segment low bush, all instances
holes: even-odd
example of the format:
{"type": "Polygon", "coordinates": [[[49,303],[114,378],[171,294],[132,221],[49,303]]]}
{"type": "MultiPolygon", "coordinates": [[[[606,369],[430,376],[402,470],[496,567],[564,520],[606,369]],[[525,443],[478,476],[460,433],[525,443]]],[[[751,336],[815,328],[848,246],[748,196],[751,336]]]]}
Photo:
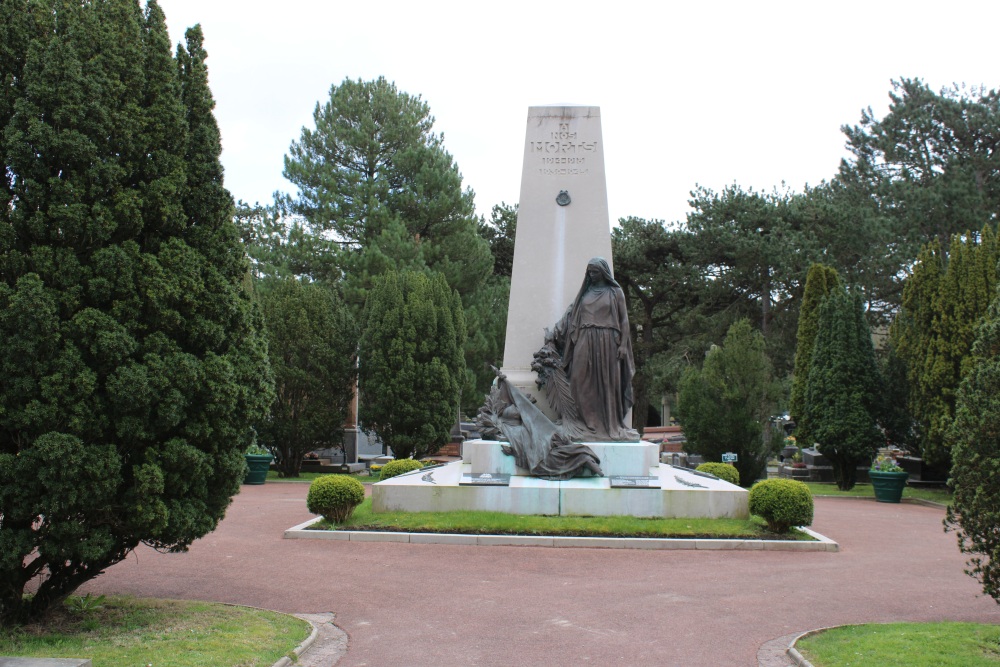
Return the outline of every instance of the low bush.
{"type": "Polygon", "coordinates": [[[307,507],[310,512],[321,515],[328,521],[334,523],[342,523],[350,517],[356,507],[364,501],[364,485],[355,478],[345,475],[326,475],[315,480],[311,483],[307,496],[307,507]]]}
{"type": "Polygon", "coordinates": [[[381,480],[383,481],[396,476],[422,468],[423,464],[419,461],[411,459],[400,459],[391,461],[384,465],[381,471],[381,480]]]}
{"type": "Polygon", "coordinates": [[[708,473],[733,484],[739,485],[739,473],[735,466],[726,463],[712,462],[699,464],[696,469],[698,471],[708,473]]]}
{"type": "Polygon", "coordinates": [[[812,495],[808,487],[802,482],[786,479],[772,479],[758,482],[749,490],[749,513],[762,517],[767,523],[768,529],[776,533],[785,533],[793,526],[807,526],[812,524],[814,508],[812,495]]]}

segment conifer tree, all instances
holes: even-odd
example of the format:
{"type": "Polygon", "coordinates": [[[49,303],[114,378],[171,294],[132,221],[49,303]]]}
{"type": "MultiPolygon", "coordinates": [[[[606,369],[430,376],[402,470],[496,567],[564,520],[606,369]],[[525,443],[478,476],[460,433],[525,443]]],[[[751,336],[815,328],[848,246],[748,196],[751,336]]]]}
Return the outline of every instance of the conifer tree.
{"type": "Polygon", "coordinates": [[[881,403],[881,382],[872,344],[870,328],[866,320],[860,294],[840,287],[832,291],[822,302],[802,418],[808,432],[812,433],[818,443],[818,449],[832,464],[836,482],[841,489],[849,490],[856,484],[856,467],[870,460],[883,439],[877,427],[881,403]]]}
{"type": "Polygon", "coordinates": [[[824,298],[832,291],[842,288],[839,275],[834,268],[817,263],[811,266],[807,275],[802,302],[800,306],[793,380],[789,408],[792,418],[796,423],[796,438],[803,447],[812,446],[814,439],[801,421],[813,350],[818,329],[819,308],[824,298]]]}
{"type": "Polygon", "coordinates": [[[947,511],[946,528],[957,530],[960,551],[971,556],[966,572],[980,581],[984,592],[1000,603],[1000,532],[996,529],[1000,522],[1000,301],[995,300],[980,327],[972,355],[978,360],[962,381],[956,400],[956,416],[947,436],[954,462],[951,471],[954,499],[947,511]]]}
{"type": "MultiPolygon", "coordinates": [[[[222,187],[218,135],[198,138],[188,130],[211,121],[211,97],[206,86],[178,73],[160,8],[151,0],[144,12],[134,0],[5,0],[0,3],[0,150],[5,168],[0,199],[0,477],[0,625],[34,619],[142,543],[177,552],[216,527],[242,480],[251,423],[265,411],[272,391],[264,337],[244,282],[248,268],[232,222],[230,198],[222,187]],[[180,94],[187,81],[202,97],[199,105],[180,94]],[[206,184],[207,172],[219,178],[206,184]]],[[[204,56],[194,32],[186,50],[203,66],[204,56]]]]}
{"type": "Polygon", "coordinates": [[[680,382],[677,413],[687,438],[689,451],[702,455],[712,461],[721,461],[722,452],[733,452],[739,456],[735,465],[740,474],[740,485],[750,486],[761,476],[772,448],[771,434],[767,431],[770,418],[780,389],[774,378],[772,365],[766,354],[763,336],[751,328],[748,320],[742,318],[731,326],[721,347],[713,347],[709,352],[701,369],[689,369],[680,382]]]}
{"type": "Polygon", "coordinates": [[[434,452],[447,441],[449,431],[456,418],[460,391],[465,369],[462,351],[465,340],[466,325],[459,295],[449,288],[442,275],[411,272],[389,272],[379,278],[370,294],[366,308],[360,356],[359,384],[365,413],[364,429],[374,433],[391,449],[396,458],[420,457],[434,452]]]}
{"type": "Polygon", "coordinates": [[[298,477],[303,455],[314,449],[342,447],[343,429],[355,390],[358,332],[354,319],[338,294],[321,283],[304,284],[295,278],[270,279],[266,289],[261,290],[260,300],[268,335],[269,354],[275,379],[276,395],[267,418],[256,425],[260,442],[274,453],[282,477],[298,477]]]}
{"type": "Polygon", "coordinates": [[[971,352],[976,327],[986,314],[997,284],[997,246],[995,234],[988,226],[977,237],[969,233],[953,236],[947,256],[943,255],[935,241],[925,247],[904,289],[903,306],[891,328],[892,345],[907,367],[908,405],[916,426],[921,454],[928,463],[947,467],[951,460],[947,443],[947,434],[955,414],[955,395],[961,380],[972,368],[975,361],[971,352]]]}
{"type": "Polygon", "coordinates": [[[348,80],[331,87],[329,100],[316,106],[313,116],[315,128],[303,128],[300,139],[292,144],[285,160],[284,175],[299,189],[296,195],[279,195],[279,203],[288,212],[302,217],[313,234],[332,235],[338,246],[336,256],[349,302],[361,306],[376,277],[388,270],[422,269],[423,265],[445,275],[449,285],[465,297],[475,292],[491,270],[492,260],[487,243],[478,236],[472,191],[462,189],[462,178],[450,154],[445,151],[442,137],[433,132],[434,119],[426,102],[399,90],[382,76],[374,81],[348,80]]]}

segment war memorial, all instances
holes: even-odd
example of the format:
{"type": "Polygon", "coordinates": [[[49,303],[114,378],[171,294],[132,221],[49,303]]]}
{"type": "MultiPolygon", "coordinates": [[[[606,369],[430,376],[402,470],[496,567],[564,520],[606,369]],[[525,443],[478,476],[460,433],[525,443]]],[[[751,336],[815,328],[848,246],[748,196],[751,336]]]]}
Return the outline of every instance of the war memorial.
{"type": "Polygon", "coordinates": [[[415,471],[373,485],[374,511],[428,511],[483,510],[518,514],[661,517],[747,518],[748,491],[713,476],[660,462],[658,445],[642,441],[631,426],[633,360],[624,295],[614,278],[601,125],[599,108],[583,106],[539,106],[528,110],[504,359],[493,388],[477,418],[485,438],[464,442],[461,461],[415,471]]]}

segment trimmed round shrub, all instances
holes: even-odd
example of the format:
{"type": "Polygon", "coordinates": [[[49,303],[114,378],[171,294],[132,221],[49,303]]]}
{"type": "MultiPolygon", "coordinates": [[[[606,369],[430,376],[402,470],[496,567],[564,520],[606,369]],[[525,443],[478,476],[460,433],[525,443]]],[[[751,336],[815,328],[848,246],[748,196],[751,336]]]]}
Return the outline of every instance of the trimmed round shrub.
{"type": "Polygon", "coordinates": [[[425,466],[419,461],[411,459],[397,459],[389,462],[383,466],[381,473],[381,481],[409,472],[420,469],[425,466]]]}
{"type": "Polygon", "coordinates": [[[812,495],[809,489],[803,482],[787,479],[772,479],[758,482],[749,490],[749,513],[762,517],[766,521],[769,530],[776,533],[785,533],[793,526],[810,526],[813,519],[814,505],[812,495]]]}
{"type": "Polygon", "coordinates": [[[350,517],[356,507],[364,501],[364,487],[362,483],[353,477],[345,475],[327,475],[315,479],[310,486],[307,496],[307,507],[310,512],[321,515],[330,523],[342,523],[350,517]]]}
{"type": "Polygon", "coordinates": [[[699,464],[696,469],[698,471],[708,473],[732,484],[739,485],[739,473],[735,466],[727,463],[711,462],[699,464]]]}

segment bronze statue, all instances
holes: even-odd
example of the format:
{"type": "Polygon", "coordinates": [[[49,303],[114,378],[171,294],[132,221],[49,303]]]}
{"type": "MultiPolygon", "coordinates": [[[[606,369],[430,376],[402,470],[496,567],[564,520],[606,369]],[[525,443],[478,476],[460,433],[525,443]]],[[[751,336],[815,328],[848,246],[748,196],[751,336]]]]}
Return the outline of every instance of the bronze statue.
{"type": "Polygon", "coordinates": [[[546,388],[550,403],[564,429],[571,438],[582,441],[638,441],[638,433],[625,424],[625,418],[633,404],[632,380],[634,367],[627,311],[623,291],[612,275],[607,261],[598,257],[589,261],[580,292],[553,330],[546,330],[545,345],[536,353],[533,368],[539,374],[538,385],[546,388]]]}
{"type": "Polygon", "coordinates": [[[607,261],[598,257],[589,261],[581,290],[553,330],[546,330],[545,345],[536,353],[532,367],[538,374],[537,385],[544,388],[557,419],[554,423],[498,371],[495,384],[476,420],[482,429],[484,437],[507,440],[503,450],[532,475],[549,479],[566,479],[583,474],[601,475],[600,460],[583,442],[639,441],[638,433],[624,422],[633,403],[632,382],[634,367],[627,311],[622,289],[614,279],[607,261]]]}

